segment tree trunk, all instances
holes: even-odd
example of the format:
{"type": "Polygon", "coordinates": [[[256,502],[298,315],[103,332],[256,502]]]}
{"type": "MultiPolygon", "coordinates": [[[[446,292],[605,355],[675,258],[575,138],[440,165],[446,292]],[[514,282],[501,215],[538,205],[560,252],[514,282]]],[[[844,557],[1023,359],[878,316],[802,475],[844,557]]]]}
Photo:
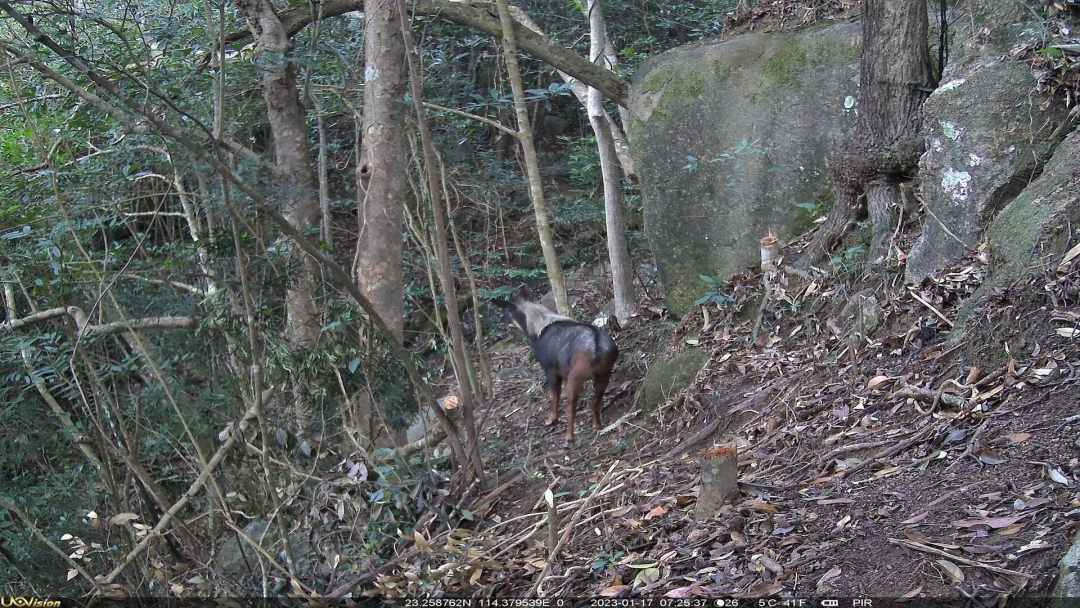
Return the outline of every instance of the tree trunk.
{"type": "Polygon", "coordinates": [[[517,58],[517,48],[513,24],[506,0],[497,0],[498,9],[502,27],[504,52],[508,75],[513,93],[518,130],[517,137],[521,145],[526,167],[530,195],[534,208],[538,233],[546,264],[549,279],[554,295],[558,313],[564,315],[570,315],[563,274],[554,245],[543,192],[539,167],[532,135],[517,58]]]}
{"type": "MultiPolygon", "coordinates": [[[[320,212],[315,186],[316,182],[313,172],[304,112],[300,105],[295,74],[290,56],[291,43],[269,0],[235,0],[235,4],[247,20],[256,42],[256,50],[263,64],[262,86],[274,142],[275,160],[287,177],[289,189],[285,197],[284,215],[294,226],[303,231],[318,225],[320,212]]],[[[287,335],[295,346],[313,347],[319,333],[314,300],[315,282],[309,268],[305,268],[287,294],[287,335]]]]}
{"type": "MultiPolygon", "coordinates": [[[[256,50],[263,65],[262,87],[267,109],[268,120],[273,134],[275,160],[286,181],[283,214],[287,222],[302,232],[319,226],[321,213],[309,145],[305,113],[300,103],[295,74],[290,53],[291,45],[285,29],[276,14],[270,0],[235,0],[235,4],[247,21],[256,42],[256,50]]],[[[296,349],[311,349],[316,345],[320,332],[316,302],[318,268],[309,256],[300,256],[292,259],[301,266],[286,295],[286,338],[296,349]]],[[[311,401],[303,391],[297,391],[293,405],[301,431],[311,424],[311,401]]]]}
{"type": "Polygon", "coordinates": [[[408,149],[401,126],[404,119],[403,108],[400,102],[406,91],[407,81],[404,44],[401,31],[401,17],[394,3],[383,0],[366,0],[365,5],[365,75],[361,157],[357,170],[359,233],[356,266],[356,281],[399,341],[403,338],[403,256],[402,231],[404,199],[407,185],[408,149]]]}
{"type": "MultiPolygon", "coordinates": [[[[440,270],[440,280],[443,289],[451,338],[451,351],[458,382],[458,391],[461,398],[461,412],[469,444],[468,457],[480,489],[486,490],[488,486],[480,453],[479,438],[474,416],[475,408],[473,391],[469,375],[463,333],[456,292],[450,260],[446,221],[442,206],[442,189],[439,183],[439,173],[436,166],[435,153],[423,105],[422,75],[412,44],[411,32],[405,29],[407,22],[403,21],[401,33],[407,51],[408,67],[411,74],[411,90],[421,136],[425,165],[432,208],[440,270]]],[[[404,0],[397,0],[399,10],[404,12],[404,0]]],[[[461,259],[462,264],[469,264],[469,259],[461,259]]]]}
{"type": "MultiPolygon", "coordinates": [[[[632,181],[636,180],[636,168],[629,150],[629,145],[621,128],[601,106],[605,122],[605,128],[610,130],[610,135],[614,142],[616,153],[624,174],[632,181]]],[[[560,77],[570,86],[570,90],[582,106],[588,111],[589,105],[589,91],[591,87],[578,78],[566,72],[556,70],[560,77]]],[[[544,36],[543,32],[537,24],[519,7],[511,6],[510,11],[515,20],[540,36],[544,36]]],[[[617,57],[609,40],[605,40],[604,49],[606,64],[602,66],[609,70],[615,68],[617,57]]],[[[625,107],[619,106],[621,124],[626,125],[629,121],[629,114],[625,107]]],[[[604,25],[604,31],[606,39],[606,25],[604,25]]]]}
{"type": "MultiPolygon", "coordinates": [[[[603,179],[608,253],[611,267],[615,305],[615,314],[620,324],[625,326],[636,306],[631,259],[628,250],[623,209],[623,198],[615,142],[612,136],[612,130],[608,128],[610,118],[604,112],[601,93],[593,87],[588,87],[587,106],[591,125],[596,137],[603,179]]],[[[590,59],[602,65],[605,61],[607,30],[599,0],[588,0],[583,8],[590,23],[590,59]]]]}
{"type": "Polygon", "coordinates": [[[872,219],[874,236],[869,259],[872,264],[888,250],[887,236],[895,222],[899,182],[916,168],[925,145],[919,134],[922,118],[921,109],[933,82],[927,44],[928,22],[926,1],[920,0],[865,0],[862,18],[862,53],[861,57],[859,115],[853,142],[835,154],[830,163],[830,170],[837,193],[836,203],[828,221],[823,225],[801,257],[800,266],[812,264],[830,251],[850,229],[851,221],[862,213],[861,199],[864,193],[873,197],[872,219]],[[833,222],[834,213],[842,217],[833,222]]]}

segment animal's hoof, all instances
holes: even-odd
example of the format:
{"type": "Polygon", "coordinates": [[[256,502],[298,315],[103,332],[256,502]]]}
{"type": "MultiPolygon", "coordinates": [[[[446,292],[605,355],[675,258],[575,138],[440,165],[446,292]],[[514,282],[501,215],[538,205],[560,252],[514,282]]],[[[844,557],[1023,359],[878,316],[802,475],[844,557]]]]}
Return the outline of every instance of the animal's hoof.
{"type": "Polygon", "coordinates": [[[558,420],[557,418],[553,416],[549,416],[546,420],[545,424],[551,426],[557,424],[558,420]]]}
{"type": "Polygon", "coordinates": [[[568,448],[573,446],[574,444],[574,437],[572,436],[567,436],[564,440],[564,447],[568,448]]]}
{"type": "Polygon", "coordinates": [[[593,420],[592,423],[593,428],[598,430],[602,428],[603,426],[599,420],[593,420]]]}

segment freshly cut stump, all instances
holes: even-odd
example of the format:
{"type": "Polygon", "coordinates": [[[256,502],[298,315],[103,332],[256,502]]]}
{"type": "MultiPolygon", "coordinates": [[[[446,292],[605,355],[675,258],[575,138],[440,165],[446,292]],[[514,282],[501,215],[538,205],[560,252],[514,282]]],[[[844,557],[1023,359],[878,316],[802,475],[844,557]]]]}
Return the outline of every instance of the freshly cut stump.
{"type": "Polygon", "coordinates": [[[738,493],[737,476],[737,444],[733,442],[701,451],[701,487],[694,515],[695,520],[704,521],[713,519],[730,499],[738,493]]]}

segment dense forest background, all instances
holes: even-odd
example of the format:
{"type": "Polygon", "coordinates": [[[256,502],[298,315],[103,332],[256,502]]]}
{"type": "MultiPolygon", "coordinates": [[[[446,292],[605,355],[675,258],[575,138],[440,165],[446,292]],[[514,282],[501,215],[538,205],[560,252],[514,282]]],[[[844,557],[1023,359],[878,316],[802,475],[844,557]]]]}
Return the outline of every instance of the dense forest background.
{"type": "MultiPolygon", "coordinates": [[[[657,408],[645,439],[603,438],[575,461],[559,451],[533,457],[531,434],[498,430],[513,413],[545,402],[540,374],[514,334],[489,303],[525,285],[561,313],[607,326],[625,347],[610,396],[621,409],[638,411],[650,388],[637,386],[659,353],[746,333],[737,351],[773,351],[781,325],[794,341],[801,298],[851,292],[820,285],[896,284],[901,269],[864,267],[913,227],[886,210],[922,152],[883,144],[876,134],[889,129],[919,140],[912,116],[940,78],[942,2],[920,3],[921,41],[916,88],[890,106],[860,124],[855,144],[841,152],[852,175],[837,178],[839,202],[821,232],[797,243],[807,257],[794,279],[827,276],[796,298],[772,278],[702,278],[699,302],[682,320],[669,314],[644,225],[644,199],[625,140],[627,83],[643,60],[680,45],[747,32],[853,18],[864,13],[858,2],[745,0],[468,2],[103,0],[96,2],[0,1],[0,285],[0,452],[0,577],[5,595],[206,597],[224,595],[316,597],[352,593],[536,593],[594,496],[640,483],[641,524],[693,501],[664,483],[681,475],[645,462],[642,445],[666,451],[694,432],[706,398],[664,393],[660,400],[688,417],[676,423],[657,408]],[[544,514],[547,527],[502,528],[523,510],[544,514]],[[637,452],[640,468],[614,470],[605,459],[637,452]],[[859,219],[865,241],[842,241],[859,219]],[[656,506],[650,483],[672,501],[656,506]]],[[[625,557],[645,545],[665,555],[693,534],[661,541],[638,532],[580,550],[583,565],[560,571],[568,589],[576,567],[592,578],[575,589],[654,589],[673,566],[662,560],[629,564],[625,557]]],[[[746,375],[764,364],[760,384],[773,394],[793,387],[768,375],[799,358],[739,362],[714,350],[712,372],[746,375]]],[[[1062,52],[1038,57],[1052,92],[1074,107],[1076,64],[1062,52]]],[[[963,304],[954,293],[912,309],[926,315],[903,346],[963,304]]],[[[862,39],[889,49],[899,11],[869,14],[882,36],[862,39]]],[[[779,593],[770,562],[752,557],[769,586],[740,589],[754,596],[779,593]]],[[[1031,7],[1043,19],[1065,19],[1070,7],[1054,2],[1031,7]]],[[[737,517],[774,516],[759,500],[737,517]]],[[[872,374],[875,390],[901,374],[872,374]]],[[[727,543],[746,543],[745,535],[725,529],[727,543]]],[[[599,516],[623,518],[622,505],[599,516]]]]}

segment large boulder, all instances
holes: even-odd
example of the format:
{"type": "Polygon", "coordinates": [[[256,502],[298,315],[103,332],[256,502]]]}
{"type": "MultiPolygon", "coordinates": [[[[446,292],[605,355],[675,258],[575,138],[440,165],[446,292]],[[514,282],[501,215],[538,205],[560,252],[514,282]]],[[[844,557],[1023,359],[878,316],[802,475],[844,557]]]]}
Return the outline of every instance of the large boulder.
{"type": "Polygon", "coordinates": [[[1001,2],[997,0],[971,0],[954,9],[949,61],[940,84],[924,105],[923,129],[927,148],[919,164],[923,199],[932,214],[926,217],[922,235],[908,256],[906,272],[909,281],[918,282],[939,268],[949,266],[982,241],[991,219],[1033,179],[1063,136],[1067,110],[1061,103],[1046,103],[1046,99],[1035,93],[1037,80],[1025,62],[1002,59],[1014,45],[1032,43],[1039,32],[1034,14],[1020,3],[1001,2]]]}
{"type": "Polygon", "coordinates": [[[1061,262],[1067,249],[1075,244],[1074,235],[1075,226],[1080,225],[1080,158],[1080,133],[1072,133],[1056,150],[1040,176],[1017,196],[993,219],[986,236],[989,248],[989,272],[986,280],[969,300],[958,316],[954,337],[962,337],[964,326],[978,306],[1000,289],[1005,289],[1033,273],[1041,273],[1061,262]]]}
{"type": "Polygon", "coordinates": [[[630,98],[630,141],[644,192],[646,230],[657,264],[668,307],[678,315],[685,313],[707,288],[698,275],[726,277],[759,263],[760,247],[758,240],[771,230],[784,241],[809,229],[814,215],[799,203],[826,205],[832,198],[825,161],[833,150],[849,138],[856,120],[861,34],[859,23],[848,22],[775,33],[747,35],[727,41],[679,47],[650,59],[634,74],[630,98]]]}
{"type": "Polygon", "coordinates": [[[925,105],[924,131],[928,146],[920,162],[923,198],[933,215],[926,218],[921,236],[908,256],[907,279],[917,283],[939,268],[950,265],[979,244],[991,219],[1031,181],[1061,137],[1068,110],[1061,104],[1053,104],[1045,111],[1039,107],[1043,100],[1033,93],[1037,81],[1026,63],[997,60],[971,68],[964,77],[947,81],[930,96],[925,105]]]}

